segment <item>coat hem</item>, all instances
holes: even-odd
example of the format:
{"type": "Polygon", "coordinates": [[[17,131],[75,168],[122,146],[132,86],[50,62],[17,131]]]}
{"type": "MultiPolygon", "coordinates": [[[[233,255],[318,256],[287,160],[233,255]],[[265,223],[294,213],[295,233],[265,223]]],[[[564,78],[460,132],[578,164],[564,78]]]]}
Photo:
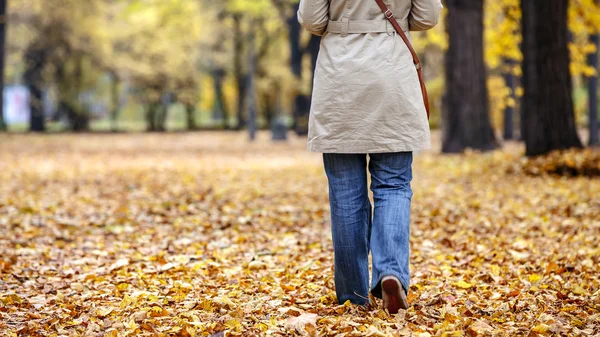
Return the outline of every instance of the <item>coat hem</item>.
{"type": "Polygon", "coordinates": [[[324,153],[345,153],[349,154],[354,153],[378,153],[401,152],[409,152],[427,150],[432,149],[431,141],[427,140],[417,143],[406,144],[406,142],[396,142],[375,144],[372,142],[368,142],[368,144],[362,144],[354,141],[350,141],[346,143],[339,143],[334,146],[331,145],[332,141],[323,141],[311,140],[313,141],[308,141],[307,150],[311,152],[324,153]]]}

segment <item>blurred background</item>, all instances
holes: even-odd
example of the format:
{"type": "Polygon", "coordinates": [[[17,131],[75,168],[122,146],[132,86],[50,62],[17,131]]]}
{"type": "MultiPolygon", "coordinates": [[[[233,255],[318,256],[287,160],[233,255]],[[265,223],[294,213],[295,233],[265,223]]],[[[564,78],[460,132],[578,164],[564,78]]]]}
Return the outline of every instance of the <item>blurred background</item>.
{"type": "MultiPolygon", "coordinates": [[[[285,139],[287,130],[306,135],[314,64],[319,50],[320,37],[312,36],[300,27],[296,18],[298,0],[1,0],[0,6],[6,18],[1,24],[4,72],[4,100],[0,129],[12,132],[35,131],[45,132],[72,131],[105,132],[211,130],[250,130],[252,136],[256,129],[272,130],[275,139],[285,139]]],[[[520,0],[466,1],[445,0],[441,23],[432,31],[410,33],[423,62],[432,108],[431,126],[435,129],[445,126],[447,139],[454,133],[494,133],[494,137],[476,143],[446,140],[445,152],[458,152],[470,147],[485,149],[495,147],[496,139],[520,139],[524,124],[522,120],[524,46],[540,57],[561,47],[560,36],[565,35],[569,53],[569,66],[556,62],[551,68],[566,71],[572,82],[572,94],[563,88],[565,99],[573,108],[574,122],[579,130],[592,129],[590,143],[597,142],[597,88],[599,9],[596,0],[553,0],[531,9],[521,8],[520,0]],[[522,23],[556,12],[559,24],[566,4],[565,25],[557,24],[548,39],[532,38],[536,43],[523,44],[522,23]],[[473,116],[460,117],[463,109],[477,111],[483,122],[473,122],[473,116]],[[487,85],[487,90],[472,90],[487,85]],[[466,81],[472,86],[460,85],[466,81]]]]}

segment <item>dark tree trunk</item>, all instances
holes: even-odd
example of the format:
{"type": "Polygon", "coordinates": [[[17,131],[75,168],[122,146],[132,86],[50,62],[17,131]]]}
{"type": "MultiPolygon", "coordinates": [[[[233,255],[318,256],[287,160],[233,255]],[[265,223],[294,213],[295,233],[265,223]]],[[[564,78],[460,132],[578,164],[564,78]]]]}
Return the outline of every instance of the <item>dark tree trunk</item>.
{"type": "MultiPolygon", "coordinates": [[[[503,140],[510,140],[514,139],[514,120],[515,110],[514,106],[506,106],[504,113],[504,125],[503,140]]],[[[504,75],[505,82],[510,92],[510,98],[516,103],[516,98],[515,91],[516,87],[515,82],[515,77],[512,72],[513,62],[509,60],[505,60],[505,65],[507,68],[504,75]]]]}
{"type": "Polygon", "coordinates": [[[149,103],[147,106],[146,111],[147,131],[153,132],[154,131],[158,131],[158,127],[156,122],[157,118],[158,111],[160,107],[160,103],[149,103]]]}
{"type": "Polygon", "coordinates": [[[5,131],[7,127],[4,118],[4,108],[3,110],[4,102],[3,96],[4,88],[4,83],[5,75],[4,77],[5,61],[5,48],[6,26],[6,17],[7,0],[0,0],[0,64],[0,131],[5,131]]]}
{"type": "Polygon", "coordinates": [[[69,124],[69,129],[72,131],[78,132],[89,131],[89,121],[88,114],[84,112],[73,106],[66,101],[63,100],[59,102],[59,110],[63,112],[66,116],[69,124]]]}
{"type": "MultiPolygon", "coordinates": [[[[67,115],[70,121],[71,126],[71,130],[78,132],[89,131],[90,119],[90,113],[84,105],[80,104],[76,104],[75,106],[71,106],[67,115]]],[[[81,95],[83,84],[83,55],[77,55],[75,70],[74,75],[74,82],[75,90],[74,95],[77,96],[81,95]]]]}
{"type": "MultiPolygon", "coordinates": [[[[300,41],[301,27],[299,23],[295,14],[287,18],[288,34],[288,38],[290,45],[290,49],[291,53],[290,60],[291,69],[293,74],[296,78],[301,78],[302,72],[302,58],[303,54],[300,41]]],[[[297,13],[300,4],[296,4],[292,13],[297,13]]]]}
{"type": "MultiPolygon", "coordinates": [[[[304,49],[301,45],[300,39],[301,35],[301,27],[295,15],[293,15],[287,19],[291,56],[291,69],[298,82],[302,81],[302,63],[303,57],[306,52],[310,53],[312,66],[311,79],[313,78],[320,46],[321,37],[313,35],[309,41],[308,45],[304,49]]],[[[294,125],[295,132],[299,135],[306,135],[308,132],[308,122],[310,110],[311,97],[297,92],[294,101],[295,102],[293,111],[294,125]]],[[[292,12],[296,13],[298,9],[297,4],[292,12]]]]}
{"type": "Polygon", "coordinates": [[[248,120],[248,125],[249,137],[250,141],[254,141],[256,137],[256,127],[257,129],[256,120],[257,113],[256,100],[256,86],[255,82],[257,65],[256,67],[255,39],[254,23],[253,22],[250,28],[250,33],[248,41],[250,47],[249,58],[249,70],[247,86],[248,90],[248,95],[247,100],[249,117],[248,120]]]}
{"type": "Polygon", "coordinates": [[[276,87],[272,86],[272,89],[268,91],[264,90],[260,92],[261,101],[263,106],[264,114],[264,120],[267,127],[271,125],[272,122],[275,115],[275,93],[277,89],[276,87]]]}
{"type": "Polygon", "coordinates": [[[168,116],[169,108],[169,103],[164,102],[159,105],[156,113],[157,113],[156,127],[156,131],[164,132],[168,129],[166,125],[168,116]]]}
{"type": "Polygon", "coordinates": [[[268,124],[271,130],[272,134],[272,140],[277,141],[283,141],[287,140],[287,127],[283,121],[281,114],[281,87],[280,82],[276,80],[273,84],[273,89],[274,103],[273,114],[268,124]]]}
{"type": "Polygon", "coordinates": [[[190,103],[186,103],[185,105],[186,115],[187,129],[191,131],[195,130],[198,128],[197,126],[195,114],[196,113],[196,109],[195,105],[190,103]]]}
{"type": "Polygon", "coordinates": [[[447,0],[448,11],[447,28],[449,36],[449,48],[446,55],[445,63],[446,91],[445,96],[443,129],[444,133],[442,151],[446,153],[458,153],[470,148],[481,150],[491,150],[498,147],[490,120],[488,108],[488,95],[486,83],[486,70],[484,61],[483,42],[483,0],[447,0]]]}
{"type": "MultiPolygon", "coordinates": [[[[299,23],[295,14],[299,10],[299,6],[297,3],[292,11],[293,15],[287,18],[288,34],[291,55],[290,60],[290,64],[292,72],[296,79],[298,84],[302,82],[302,62],[304,51],[301,45],[301,26],[299,23]]],[[[300,90],[296,90],[295,94],[294,103],[292,114],[294,122],[294,129],[297,135],[304,135],[307,133],[308,123],[308,117],[310,109],[309,104],[305,103],[311,101],[309,97],[301,94],[300,90]]]]}
{"type": "Polygon", "coordinates": [[[112,80],[111,85],[111,109],[110,113],[111,129],[112,132],[118,132],[118,120],[120,109],[120,96],[119,89],[120,79],[115,73],[111,73],[112,80]]]}
{"type": "Polygon", "coordinates": [[[215,94],[215,100],[213,110],[213,120],[215,121],[222,120],[223,125],[224,129],[228,128],[227,120],[229,115],[225,101],[223,89],[223,79],[225,75],[225,70],[218,68],[213,70],[212,74],[215,94]]]}
{"type": "Polygon", "coordinates": [[[576,131],[575,120],[572,97],[572,86],[569,68],[570,64],[568,44],[567,12],[569,0],[521,0],[523,15],[523,85],[524,89],[523,110],[523,136],[526,146],[526,156],[542,155],[554,150],[563,149],[582,146],[576,131]]]}
{"type": "MultiPolygon", "coordinates": [[[[596,76],[593,76],[588,79],[589,105],[589,132],[590,136],[589,141],[589,146],[596,146],[600,145],[598,125],[598,69],[598,59],[599,55],[598,50],[600,47],[600,34],[593,34],[590,39],[592,44],[596,46],[596,51],[588,56],[588,64],[596,70],[596,76]]],[[[600,1],[595,1],[599,3],[600,1]]]]}
{"type": "MultiPolygon", "coordinates": [[[[295,130],[298,135],[308,135],[308,125],[312,99],[312,87],[311,89],[311,95],[301,95],[297,97],[296,106],[298,113],[297,123],[295,125],[295,130]]],[[[311,59],[311,71],[310,75],[311,83],[313,82],[320,45],[321,38],[320,36],[312,35],[306,48],[303,53],[309,52],[311,59]]]]}
{"type": "Polygon", "coordinates": [[[30,97],[29,101],[31,113],[30,118],[30,131],[35,132],[43,132],[46,130],[45,125],[45,120],[43,112],[42,99],[42,90],[43,82],[42,71],[47,61],[48,53],[47,49],[39,46],[34,42],[25,53],[25,60],[26,68],[23,75],[23,79],[25,86],[30,90],[30,97]]]}
{"type": "Polygon", "coordinates": [[[237,116],[237,120],[236,129],[242,129],[246,124],[244,113],[247,84],[249,80],[247,75],[244,74],[242,65],[244,57],[244,46],[245,38],[242,31],[241,24],[242,16],[239,14],[233,14],[234,28],[234,73],[236,78],[238,93],[237,116]]]}
{"type": "Polygon", "coordinates": [[[84,105],[76,103],[82,90],[83,76],[83,54],[74,55],[75,66],[72,72],[67,72],[67,65],[63,62],[58,62],[55,66],[55,78],[58,85],[59,96],[58,99],[58,109],[63,116],[65,116],[68,124],[68,129],[75,132],[89,131],[89,113],[84,105]]]}
{"type": "Polygon", "coordinates": [[[246,125],[246,117],[244,113],[245,101],[246,96],[247,98],[247,84],[249,79],[247,74],[241,74],[240,76],[236,76],[237,84],[237,88],[239,97],[238,99],[236,119],[237,120],[235,128],[239,130],[243,129],[246,125]]]}

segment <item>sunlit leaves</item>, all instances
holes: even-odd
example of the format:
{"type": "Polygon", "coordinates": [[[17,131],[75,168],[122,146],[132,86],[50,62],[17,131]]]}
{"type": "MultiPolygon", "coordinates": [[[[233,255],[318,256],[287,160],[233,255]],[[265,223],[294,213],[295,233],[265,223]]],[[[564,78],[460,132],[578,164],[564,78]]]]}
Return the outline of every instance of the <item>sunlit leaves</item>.
{"type": "Polygon", "coordinates": [[[569,13],[569,27],[572,34],[572,41],[570,45],[571,57],[572,61],[571,66],[571,71],[573,75],[595,76],[597,70],[587,64],[587,55],[596,51],[596,47],[589,41],[589,36],[593,34],[600,34],[600,7],[595,0],[575,0],[570,2],[569,13]]]}

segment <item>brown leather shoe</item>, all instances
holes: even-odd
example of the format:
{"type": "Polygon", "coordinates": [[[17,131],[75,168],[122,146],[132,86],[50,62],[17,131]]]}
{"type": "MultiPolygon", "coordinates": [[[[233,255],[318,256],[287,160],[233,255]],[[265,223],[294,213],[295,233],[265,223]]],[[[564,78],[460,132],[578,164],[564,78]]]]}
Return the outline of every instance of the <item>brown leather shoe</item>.
{"type": "Polygon", "coordinates": [[[382,282],[382,290],[383,306],[387,309],[390,314],[395,314],[401,309],[408,309],[409,305],[403,287],[397,277],[392,275],[388,275],[383,277],[382,282]]]}

